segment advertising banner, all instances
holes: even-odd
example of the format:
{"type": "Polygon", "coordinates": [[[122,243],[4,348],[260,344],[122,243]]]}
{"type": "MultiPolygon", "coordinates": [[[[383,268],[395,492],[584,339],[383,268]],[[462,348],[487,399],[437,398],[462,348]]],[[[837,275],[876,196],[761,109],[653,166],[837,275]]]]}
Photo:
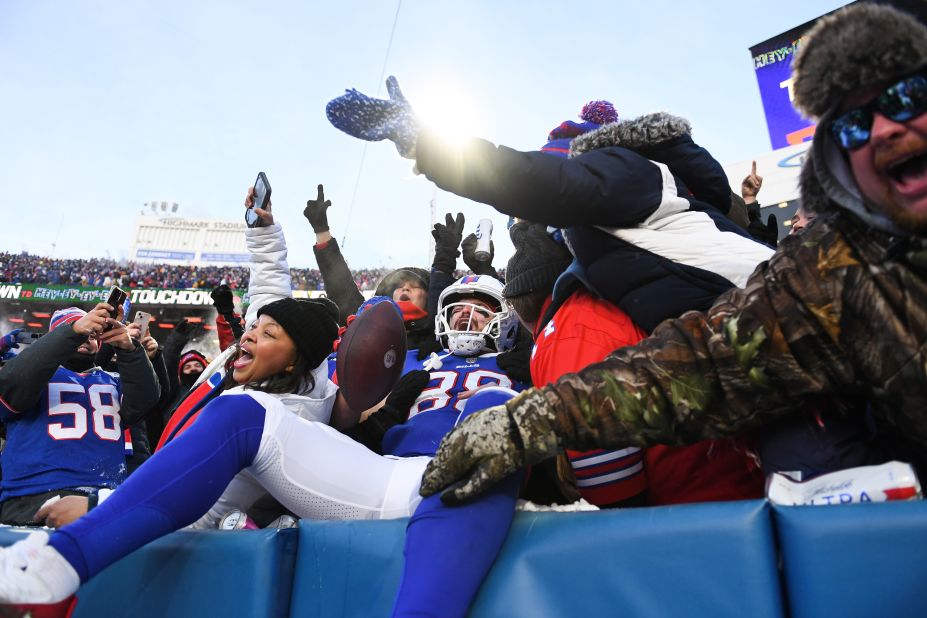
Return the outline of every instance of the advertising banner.
{"type": "MultiPolygon", "coordinates": [[[[106,301],[110,288],[33,284],[0,283],[0,302],[9,301],[25,301],[51,303],[93,304],[106,301]]],[[[135,288],[127,290],[131,305],[175,306],[213,306],[209,289],[183,289],[135,288]]],[[[294,298],[311,298],[325,296],[325,292],[317,290],[293,290],[294,298]]],[[[245,295],[243,290],[233,290],[233,294],[241,298],[245,295]]]]}
{"type": "Polygon", "coordinates": [[[812,20],[764,42],[750,48],[767,123],[772,149],[776,150],[808,140],[813,136],[814,124],[800,115],[792,105],[791,62],[801,43],[801,36],[813,26],[816,20],[812,20]]]}
{"type": "MultiPolygon", "coordinates": [[[[812,122],[802,117],[792,105],[791,63],[805,35],[819,18],[807,22],[750,48],[757,80],[766,118],[772,149],[776,150],[801,143],[812,138],[815,126],[812,122]]],[[[879,0],[879,3],[891,5],[916,17],[927,25],[927,3],[922,0],[879,0]]],[[[848,1],[847,6],[856,3],[848,1]]]]}

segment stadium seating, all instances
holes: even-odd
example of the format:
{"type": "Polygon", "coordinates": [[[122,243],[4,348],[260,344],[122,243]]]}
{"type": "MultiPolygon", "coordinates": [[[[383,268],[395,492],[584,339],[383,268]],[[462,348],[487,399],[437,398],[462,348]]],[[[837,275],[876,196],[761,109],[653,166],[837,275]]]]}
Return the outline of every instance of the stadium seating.
{"type": "MultiPolygon", "coordinates": [[[[927,615],[927,603],[919,585],[927,579],[927,502],[771,508],[762,500],[586,513],[519,513],[501,554],[477,598],[472,617],[598,615],[657,616],[906,616],[927,615]]],[[[289,616],[293,618],[388,615],[400,579],[405,519],[378,522],[302,521],[298,530],[179,532],[158,541],[115,564],[81,589],[75,616],[289,616]]],[[[16,529],[0,528],[0,545],[8,545],[22,534],[16,529]]]]}

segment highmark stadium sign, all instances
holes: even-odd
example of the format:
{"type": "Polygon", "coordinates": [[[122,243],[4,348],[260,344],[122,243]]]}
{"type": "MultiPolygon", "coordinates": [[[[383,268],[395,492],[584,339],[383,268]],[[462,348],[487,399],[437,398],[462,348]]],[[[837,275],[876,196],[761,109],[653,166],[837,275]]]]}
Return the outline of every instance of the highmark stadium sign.
{"type": "MultiPolygon", "coordinates": [[[[0,284],[0,301],[24,301],[62,303],[82,303],[93,304],[105,301],[111,288],[31,284],[0,284]]],[[[208,289],[182,289],[137,288],[128,290],[130,302],[134,305],[175,306],[212,306],[213,302],[208,289]]],[[[321,297],[326,294],[321,291],[297,291],[292,292],[295,298],[321,297]]],[[[244,292],[236,289],[233,294],[242,298],[244,292]]]]}

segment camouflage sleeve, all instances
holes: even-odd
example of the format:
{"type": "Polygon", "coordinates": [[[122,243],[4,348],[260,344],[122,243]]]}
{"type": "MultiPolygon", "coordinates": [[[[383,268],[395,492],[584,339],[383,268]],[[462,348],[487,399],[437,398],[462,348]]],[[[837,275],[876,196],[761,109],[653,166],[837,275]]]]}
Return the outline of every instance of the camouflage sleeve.
{"type": "Polygon", "coordinates": [[[517,415],[520,408],[540,408],[552,422],[563,446],[580,450],[635,445],[680,444],[731,434],[795,409],[805,394],[831,392],[854,383],[853,365],[840,348],[841,299],[848,274],[857,264],[847,254],[846,245],[806,242],[796,237],[754,272],[744,289],[735,289],[720,297],[707,314],[693,312],[663,323],[642,344],[618,350],[603,361],[574,374],[566,375],[556,383],[513,399],[508,408],[517,415]]]}

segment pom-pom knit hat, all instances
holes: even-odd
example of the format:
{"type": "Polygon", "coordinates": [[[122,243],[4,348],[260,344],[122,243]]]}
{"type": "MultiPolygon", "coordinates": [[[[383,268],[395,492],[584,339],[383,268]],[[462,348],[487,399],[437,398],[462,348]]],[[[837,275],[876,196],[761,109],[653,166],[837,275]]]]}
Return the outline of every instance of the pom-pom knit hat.
{"type": "Polygon", "coordinates": [[[566,158],[570,155],[570,143],[575,137],[597,129],[603,125],[618,121],[618,115],[614,107],[610,102],[596,100],[588,103],[582,108],[580,117],[584,121],[579,123],[570,120],[565,121],[553,129],[548,136],[548,143],[541,148],[542,152],[566,158]]]}

